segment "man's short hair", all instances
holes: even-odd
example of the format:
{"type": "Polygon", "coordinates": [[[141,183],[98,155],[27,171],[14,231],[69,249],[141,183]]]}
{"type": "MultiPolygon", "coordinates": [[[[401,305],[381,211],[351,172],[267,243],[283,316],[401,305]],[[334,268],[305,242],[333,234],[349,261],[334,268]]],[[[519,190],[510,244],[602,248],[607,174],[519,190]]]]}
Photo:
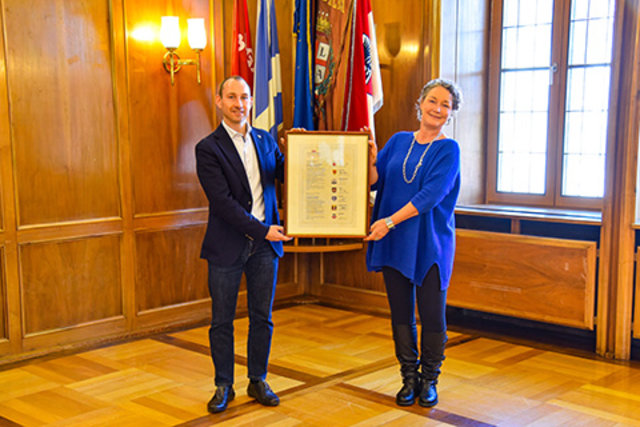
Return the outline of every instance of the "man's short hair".
{"type": "Polygon", "coordinates": [[[222,97],[223,88],[227,81],[232,80],[234,80],[242,82],[249,86],[245,80],[244,79],[244,78],[238,75],[233,75],[224,79],[219,86],[218,93],[219,96],[222,97]]]}

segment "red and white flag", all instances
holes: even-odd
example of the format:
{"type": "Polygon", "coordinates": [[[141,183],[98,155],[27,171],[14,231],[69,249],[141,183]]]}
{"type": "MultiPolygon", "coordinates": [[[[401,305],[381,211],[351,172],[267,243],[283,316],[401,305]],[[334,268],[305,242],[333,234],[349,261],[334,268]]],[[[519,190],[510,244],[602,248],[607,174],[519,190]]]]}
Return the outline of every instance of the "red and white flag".
{"type": "Polygon", "coordinates": [[[383,103],[383,97],[376,37],[372,11],[371,9],[370,0],[354,0],[354,8],[349,60],[346,82],[342,126],[343,130],[352,131],[359,130],[366,125],[374,132],[374,121],[373,116],[381,107],[383,103]]]}
{"type": "Polygon", "coordinates": [[[246,0],[235,0],[233,12],[233,36],[232,34],[233,46],[231,52],[231,71],[232,75],[239,75],[245,80],[251,89],[253,89],[254,71],[255,66],[254,61],[254,53],[252,47],[246,0]]]}

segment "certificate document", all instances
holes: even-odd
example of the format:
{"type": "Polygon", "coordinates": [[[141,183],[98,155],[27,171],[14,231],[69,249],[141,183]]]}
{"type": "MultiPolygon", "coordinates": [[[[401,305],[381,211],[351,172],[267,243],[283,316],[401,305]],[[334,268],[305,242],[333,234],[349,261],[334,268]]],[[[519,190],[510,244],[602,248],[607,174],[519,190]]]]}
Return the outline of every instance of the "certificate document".
{"type": "Polygon", "coordinates": [[[337,132],[319,132],[289,131],[287,135],[285,158],[285,234],[296,237],[363,237],[367,235],[368,227],[368,199],[369,195],[368,174],[368,133],[362,132],[341,133],[337,132]]]}

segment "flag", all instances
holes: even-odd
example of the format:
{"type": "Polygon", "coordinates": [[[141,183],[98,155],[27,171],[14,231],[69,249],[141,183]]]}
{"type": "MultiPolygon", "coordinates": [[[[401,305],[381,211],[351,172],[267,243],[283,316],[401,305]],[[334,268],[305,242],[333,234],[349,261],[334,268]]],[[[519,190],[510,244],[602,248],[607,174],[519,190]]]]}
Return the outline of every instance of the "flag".
{"type": "Polygon", "coordinates": [[[314,108],[317,130],[341,130],[342,113],[344,102],[344,87],[349,49],[348,37],[350,26],[350,19],[353,0],[334,2],[323,1],[316,3],[315,42],[314,75],[315,97],[314,108]]]}
{"type": "Polygon", "coordinates": [[[253,94],[254,102],[252,126],[266,130],[277,140],[278,130],[283,126],[282,113],[282,96],[280,66],[280,55],[278,41],[276,19],[274,5],[274,0],[258,0],[255,53],[256,65],[255,65],[253,94]]]}
{"type": "Polygon", "coordinates": [[[383,99],[379,61],[377,51],[377,44],[370,0],[354,0],[354,4],[351,39],[351,43],[345,90],[342,129],[350,131],[358,130],[367,125],[373,132],[374,128],[373,115],[382,107],[383,99]]]}
{"type": "Polygon", "coordinates": [[[313,26],[313,0],[296,0],[296,7],[294,17],[294,32],[297,38],[296,49],[295,85],[294,96],[294,109],[293,128],[301,127],[307,130],[314,130],[313,111],[314,98],[313,93],[313,77],[312,73],[313,67],[313,38],[312,34],[313,26]]]}
{"type": "Polygon", "coordinates": [[[233,33],[232,37],[233,47],[231,50],[231,73],[242,77],[248,84],[251,90],[253,86],[254,72],[254,56],[252,47],[246,0],[235,0],[233,12],[233,33]]]}

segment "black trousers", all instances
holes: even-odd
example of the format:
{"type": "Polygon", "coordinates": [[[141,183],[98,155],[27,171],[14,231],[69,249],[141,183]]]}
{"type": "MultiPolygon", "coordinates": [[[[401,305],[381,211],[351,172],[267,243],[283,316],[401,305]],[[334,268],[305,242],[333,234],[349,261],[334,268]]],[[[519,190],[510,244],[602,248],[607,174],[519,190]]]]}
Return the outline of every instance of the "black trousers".
{"type": "Polygon", "coordinates": [[[395,269],[383,266],[382,271],[391,312],[392,325],[414,325],[416,321],[415,311],[416,300],[423,332],[446,332],[446,297],[447,291],[440,289],[439,269],[435,263],[428,272],[421,286],[417,286],[395,269]]]}

